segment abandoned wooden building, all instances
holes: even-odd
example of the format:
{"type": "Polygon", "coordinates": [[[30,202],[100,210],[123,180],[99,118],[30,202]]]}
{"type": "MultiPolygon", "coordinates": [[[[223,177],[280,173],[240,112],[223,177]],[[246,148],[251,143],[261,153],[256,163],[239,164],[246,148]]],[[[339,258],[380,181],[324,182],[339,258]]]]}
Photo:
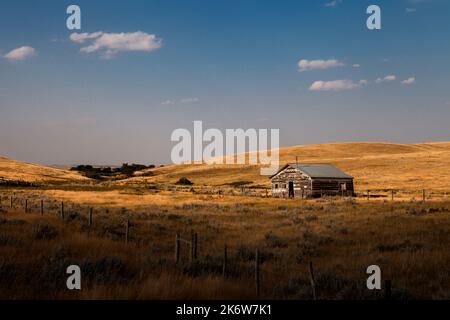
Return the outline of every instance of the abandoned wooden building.
{"type": "Polygon", "coordinates": [[[270,177],[272,185],[272,197],[298,198],[319,197],[325,195],[342,195],[353,196],[354,192],[353,177],[345,173],[331,164],[302,164],[290,163],[281,168],[277,173],[270,177]]]}

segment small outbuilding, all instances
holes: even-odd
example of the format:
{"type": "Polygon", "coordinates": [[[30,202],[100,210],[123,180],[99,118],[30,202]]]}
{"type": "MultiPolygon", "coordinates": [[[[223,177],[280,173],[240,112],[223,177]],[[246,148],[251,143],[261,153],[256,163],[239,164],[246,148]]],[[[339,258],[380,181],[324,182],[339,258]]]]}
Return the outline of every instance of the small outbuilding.
{"type": "Polygon", "coordinates": [[[319,197],[325,195],[340,195],[353,196],[354,192],[353,177],[340,170],[331,164],[310,164],[290,163],[282,167],[277,173],[270,177],[272,185],[272,196],[284,198],[296,198],[319,197]]]}

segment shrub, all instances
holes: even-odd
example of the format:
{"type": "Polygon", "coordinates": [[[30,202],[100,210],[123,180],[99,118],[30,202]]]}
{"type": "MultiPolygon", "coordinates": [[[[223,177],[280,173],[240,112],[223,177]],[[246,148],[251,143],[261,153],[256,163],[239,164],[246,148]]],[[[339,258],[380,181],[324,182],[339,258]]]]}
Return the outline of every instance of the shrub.
{"type": "Polygon", "coordinates": [[[107,256],[97,260],[89,260],[87,259],[81,262],[80,267],[83,271],[85,278],[89,280],[98,284],[111,284],[123,281],[132,277],[132,273],[128,270],[126,262],[122,258],[114,256],[107,256]]]}
{"type": "Polygon", "coordinates": [[[193,185],[193,182],[192,182],[188,179],[185,177],[183,177],[179,179],[176,183],[178,185],[193,185]]]}
{"type": "Polygon", "coordinates": [[[280,247],[287,247],[287,243],[285,242],[279,237],[275,235],[271,232],[270,232],[265,235],[265,239],[269,247],[275,248],[280,247]]]}
{"type": "Polygon", "coordinates": [[[391,244],[385,244],[387,245],[382,244],[378,245],[377,248],[380,252],[389,252],[405,250],[412,251],[416,251],[422,248],[423,246],[422,244],[418,243],[413,243],[409,240],[405,240],[405,241],[399,243],[391,244]]]}
{"type": "Polygon", "coordinates": [[[250,181],[236,181],[232,182],[224,184],[225,185],[231,186],[234,187],[239,187],[252,184],[254,182],[250,181]]]}
{"type": "Polygon", "coordinates": [[[2,234],[0,236],[0,246],[10,246],[19,247],[23,245],[22,241],[21,240],[11,236],[2,234]]]}
{"type": "Polygon", "coordinates": [[[305,217],[305,219],[308,223],[309,222],[318,220],[318,217],[316,215],[312,214],[308,215],[305,217]]]}
{"type": "Polygon", "coordinates": [[[2,275],[0,278],[0,284],[4,285],[8,285],[15,282],[11,279],[15,279],[15,278],[17,274],[18,267],[16,263],[12,258],[0,257],[0,275],[2,275]]]}
{"type": "Polygon", "coordinates": [[[58,232],[56,228],[50,225],[46,224],[39,224],[33,227],[33,238],[36,239],[42,240],[43,239],[48,240],[56,238],[58,234],[58,232]]]}
{"type": "Polygon", "coordinates": [[[147,166],[140,164],[136,164],[134,163],[130,165],[128,163],[124,163],[121,167],[112,169],[111,167],[94,167],[91,165],[79,165],[71,168],[70,170],[79,172],[83,174],[87,177],[98,180],[102,179],[105,177],[118,176],[123,175],[124,179],[131,176],[137,171],[141,171],[147,169],[151,169],[156,166],[152,165],[147,166]]]}
{"type": "MultiPolygon", "coordinates": [[[[255,259],[256,248],[251,246],[248,246],[244,244],[240,244],[237,248],[236,257],[244,261],[254,261],[255,259]]],[[[260,250],[259,255],[260,263],[263,263],[274,258],[274,254],[270,252],[266,251],[260,250]]]]}

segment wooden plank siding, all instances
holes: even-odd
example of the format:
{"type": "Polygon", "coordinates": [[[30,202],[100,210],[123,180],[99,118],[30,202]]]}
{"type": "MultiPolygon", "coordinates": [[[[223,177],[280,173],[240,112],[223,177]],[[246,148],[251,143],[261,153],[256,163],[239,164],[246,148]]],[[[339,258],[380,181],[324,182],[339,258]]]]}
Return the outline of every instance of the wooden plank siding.
{"type": "Polygon", "coordinates": [[[317,178],[311,177],[299,169],[289,166],[271,177],[272,187],[272,196],[279,198],[288,198],[293,196],[289,194],[289,183],[293,183],[293,189],[294,193],[293,197],[298,198],[319,197],[325,195],[334,195],[332,196],[341,195],[352,196],[354,192],[353,178],[317,178]]]}
{"type": "Polygon", "coordinates": [[[353,179],[332,178],[328,179],[321,179],[317,178],[312,180],[312,190],[313,188],[312,196],[331,195],[342,195],[350,196],[354,194],[354,190],[353,179]],[[345,185],[344,190],[342,189],[342,185],[345,185]]]}
{"type": "Polygon", "coordinates": [[[312,179],[303,173],[299,170],[294,168],[288,168],[281,172],[275,177],[272,180],[272,197],[289,197],[289,182],[293,182],[294,186],[294,197],[304,197],[311,196],[312,186],[312,179]]]}

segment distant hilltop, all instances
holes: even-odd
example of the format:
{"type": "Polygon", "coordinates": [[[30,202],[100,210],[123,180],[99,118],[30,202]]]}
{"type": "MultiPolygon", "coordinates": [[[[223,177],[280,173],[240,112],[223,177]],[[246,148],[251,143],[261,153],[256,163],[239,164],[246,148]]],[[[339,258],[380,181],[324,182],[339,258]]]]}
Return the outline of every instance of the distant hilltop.
{"type": "MultiPolygon", "coordinates": [[[[299,163],[331,163],[355,178],[355,189],[381,189],[392,188],[416,190],[422,188],[426,188],[450,191],[450,142],[440,142],[405,144],[382,142],[349,142],[285,147],[280,149],[280,166],[289,163],[295,162],[297,157],[299,163]]],[[[180,178],[186,177],[196,185],[206,185],[219,186],[224,185],[269,186],[269,178],[259,175],[259,166],[251,165],[190,165],[170,165],[162,167],[148,168],[136,172],[122,180],[113,182],[121,185],[128,184],[176,184],[180,178]]],[[[76,183],[93,181],[79,172],[29,163],[0,157],[0,176],[6,179],[33,182],[47,182],[76,183]]]]}

